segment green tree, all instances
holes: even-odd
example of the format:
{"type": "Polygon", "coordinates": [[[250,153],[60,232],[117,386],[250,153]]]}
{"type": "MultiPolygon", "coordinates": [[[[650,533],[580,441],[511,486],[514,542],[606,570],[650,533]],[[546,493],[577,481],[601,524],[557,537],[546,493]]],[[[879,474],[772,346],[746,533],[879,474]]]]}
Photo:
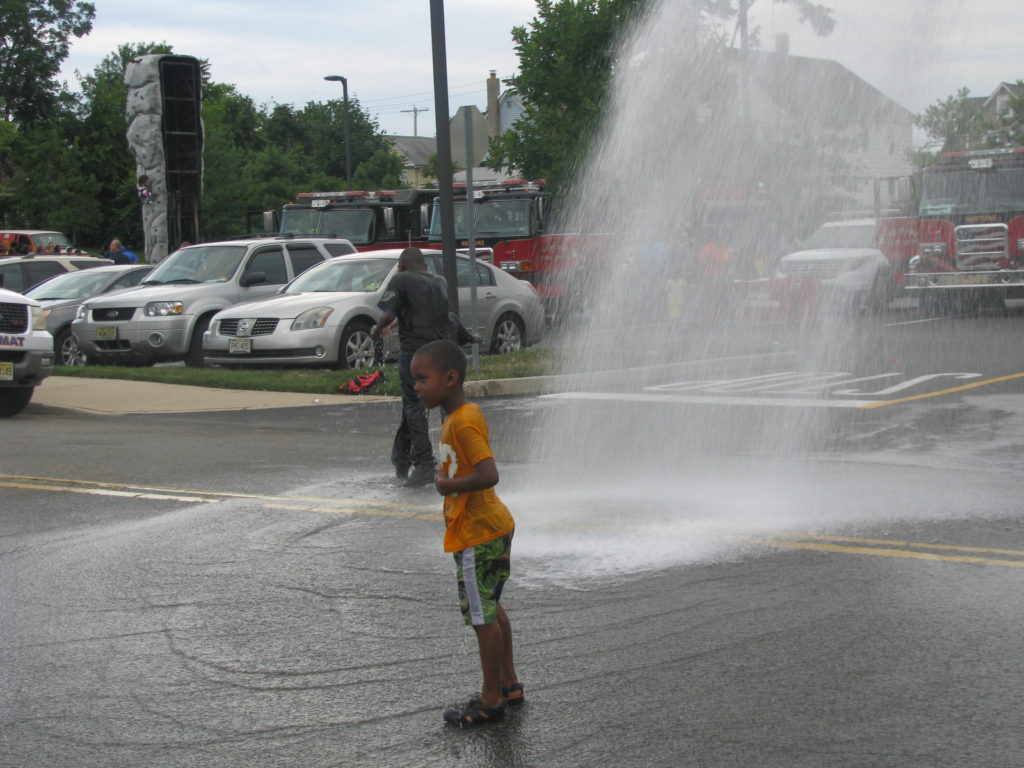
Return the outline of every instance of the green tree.
{"type": "Polygon", "coordinates": [[[489,141],[488,166],[494,169],[514,168],[531,178],[545,177],[553,185],[568,179],[575,164],[588,147],[599,121],[619,37],[645,3],[639,0],[537,0],[537,15],[528,27],[513,27],[512,36],[519,59],[519,73],[507,81],[521,96],[526,106],[523,116],[512,129],[489,141]]]}
{"type": "Polygon", "coordinates": [[[403,168],[402,159],[393,152],[387,149],[379,149],[372,156],[360,164],[353,175],[352,186],[358,189],[372,190],[387,189],[394,189],[401,186],[401,175],[403,168]]]}
{"type": "MultiPolygon", "coordinates": [[[[523,116],[511,130],[490,141],[487,165],[496,170],[511,168],[530,178],[545,178],[556,190],[570,181],[602,121],[603,110],[621,39],[648,8],[648,0],[537,0],[537,14],[528,27],[513,27],[512,36],[519,59],[519,73],[506,82],[517,90],[526,105],[523,116]]],[[[695,44],[721,50],[728,44],[727,35],[719,31],[722,24],[735,21],[737,31],[747,38],[747,13],[755,0],[693,0],[694,11],[706,25],[705,38],[695,44]]],[[[836,24],[830,8],[810,0],[777,0],[794,5],[801,21],[810,25],[818,35],[828,35],[836,24]]],[[[722,92],[707,87],[705,97],[722,99],[722,92]]],[[[711,81],[722,74],[710,66],[708,76],[711,81]]]]}
{"type": "Polygon", "coordinates": [[[915,123],[940,145],[939,152],[948,152],[963,151],[980,146],[985,135],[992,127],[986,123],[977,100],[970,97],[969,88],[960,88],[955,95],[940,100],[915,117],[915,123]]]}
{"type": "Polygon", "coordinates": [[[0,4],[0,117],[20,124],[47,120],[58,106],[60,88],[56,79],[61,65],[69,53],[70,39],[84,37],[91,29],[96,9],[92,3],[66,0],[3,0],[0,4]]]}

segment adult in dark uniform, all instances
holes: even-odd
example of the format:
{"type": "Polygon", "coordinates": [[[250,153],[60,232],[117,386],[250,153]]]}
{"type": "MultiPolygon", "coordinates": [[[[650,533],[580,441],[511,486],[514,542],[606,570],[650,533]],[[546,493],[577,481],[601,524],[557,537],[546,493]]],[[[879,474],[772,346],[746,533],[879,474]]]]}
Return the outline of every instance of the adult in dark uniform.
{"type": "Polygon", "coordinates": [[[378,306],[385,313],[370,333],[375,340],[397,318],[400,338],[399,375],[402,392],[403,410],[402,419],[395,438],[391,458],[398,478],[404,478],[406,488],[432,484],[435,474],[435,461],[429,436],[426,410],[415,393],[410,363],[415,352],[428,342],[449,337],[447,285],[443,278],[429,274],[423,253],[418,248],[408,247],[400,254],[397,271],[389,283],[378,306]]]}

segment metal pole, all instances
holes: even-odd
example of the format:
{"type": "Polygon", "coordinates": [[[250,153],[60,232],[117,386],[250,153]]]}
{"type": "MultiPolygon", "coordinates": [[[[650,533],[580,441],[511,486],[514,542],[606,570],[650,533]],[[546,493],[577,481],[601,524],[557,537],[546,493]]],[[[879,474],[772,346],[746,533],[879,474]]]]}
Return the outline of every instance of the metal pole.
{"type": "Polygon", "coordinates": [[[351,158],[350,135],[349,104],[347,82],[347,78],[339,75],[330,75],[323,78],[327,81],[341,82],[343,89],[343,130],[345,149],[346,181],[347,186],[351,184],[351,158]]]}
{"type": "Polygon", "coordinates": [[[449,108],[447,88],[446,50],[443,0],[430,0],[431,35],[433,62],[434,94],[438,175],[439,201],[443,259],[443,273],[448,285],[449,311],[457,313],[459,308],[455,253],[454,206],[451,143],[449,121],[449,108]]]}
{"type": "MultiPolygon", "coordinates": [[[[464,114],[466,172],[466,183],[467,195],[465,212],[467,224],[468,252],[470,264],[470,327],[474,336],[478,336],[478,307],[477,288],[478,278],[476,269],[475,230],[475,218],[476,206],[473,191],[473,143],[471,110],[466,106],[464,114]]],[[[479,344],[474,340],[471,347],[473,371],[478,373],[480,365],[479,360],[479,344]]]]}
{"type": "Polygon", "coordinates": [[[342,76],[343,96],[344,103],[343,108],[344,140],[345,144],[346,180],[347,185],[351,186],[352,173],[351,164],[350,120],[349,115],[349,101],[347,83],[347,79],[342,76]]]}

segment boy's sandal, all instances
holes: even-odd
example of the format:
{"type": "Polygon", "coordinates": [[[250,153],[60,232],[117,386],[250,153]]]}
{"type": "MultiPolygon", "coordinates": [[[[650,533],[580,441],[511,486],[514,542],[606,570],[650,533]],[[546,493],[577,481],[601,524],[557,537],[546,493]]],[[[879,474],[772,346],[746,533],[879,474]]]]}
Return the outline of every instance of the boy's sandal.
{"type": "Polygon", "coordinates": [[[518,682],[506,687],[503,687],[502,691],[508,705],[514,707],[522,705],[525,702],[524,685],[518,682]]]}
{"type": "Polygon", "coordinates": [[[461,707],[444,710],[443,716],[445,721],[450,724],[462,728],[472,727],[490,722],[496,722],[503,719],[506,711],[506,706],[504,702],[500,705],[493,707],[484,706],[478,697],[474,697],[461,707]]]}

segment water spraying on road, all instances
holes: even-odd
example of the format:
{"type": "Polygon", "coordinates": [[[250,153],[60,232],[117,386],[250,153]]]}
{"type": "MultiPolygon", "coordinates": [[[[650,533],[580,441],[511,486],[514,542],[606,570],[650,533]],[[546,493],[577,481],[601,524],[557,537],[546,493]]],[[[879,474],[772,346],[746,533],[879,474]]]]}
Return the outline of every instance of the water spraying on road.
{"type": "Polygon", "coordinates": [[[568,246],[578,257],[568,289],[572,324],[562,358],[563,370],[576,373],[572,399],[549,401],[530,451],[533,471],[506,490],[520,520],[520,553],[547,558],[570,557],[573,569],[618,573],[723,556],[748,546],[743,533],[836,523],[819,481],[805,480],[804,457],[827,446],[838,412],[823,409],[773,406],[737,407],[727,397],[755,390],[759,397],[781,401],[818,398],[842,381],[865,376],[851,361],[868,356],[879,338],[853,319],[857,307],[825,308],[816,296],[779,299],[768,292],[780,258],[821,223],[869,204],[867,170],[849,159],[867,138],[862,116],[901,111],[880,92],[834,62],[797,57],[785,50],[740,52],[689,1],[656,1],[622,43],[605,123],[574,189],[562,230],[580,234],[568,246]],[[688,397],[711,387],[719,397],[715,401],[688,397]]]}

